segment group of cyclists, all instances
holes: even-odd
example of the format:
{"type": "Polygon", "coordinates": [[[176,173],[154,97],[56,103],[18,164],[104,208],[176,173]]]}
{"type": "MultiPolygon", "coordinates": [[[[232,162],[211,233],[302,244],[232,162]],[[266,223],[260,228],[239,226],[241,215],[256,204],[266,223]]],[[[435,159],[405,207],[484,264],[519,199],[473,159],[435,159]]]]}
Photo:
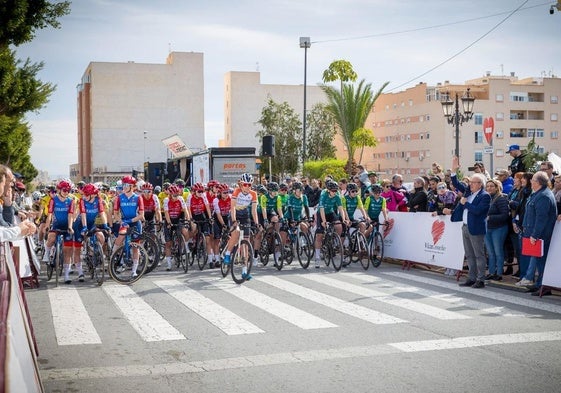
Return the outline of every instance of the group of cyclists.
{"type": "MultiPolygon", "coordinates": [[[[126,175],[113,187],[100,183],[79,183],[75,185],[66,179],[46,188],[44,194],[37,190],[32,196],[39,226],[38,236],[44,247],[42,260],[47,263],[52,255],[57,234],[64,233],[63,251],[64,257],[63,271],[65,283],[70,284],[71,265],[76,268],[79,282],[84,282],[81,249],[86,235],[94,233],[100,243],[104,244],[107,237],[114,236],[114,246],[122,244],[128,228],[132,242],[141,242],[141,232],[163,228],[165,263],[166,270],[172,270],[172,230],[181,233],[184,239],[185,254],[193,253],[193,241],[199,231],[205,238],[208,268],[217,268],[231,263],[231,255],[241,236],[252,241],[254,253],[245,264],[257,264],[265,228],[279,233],[283,244],[289,243],[289,225],[297,225],[300,231],[315,239],[310,255],[314,256],[316,269],[321,267],[323,234],[330,222],[340,236],[346,228],[355,228],[367,237],[375,229],[381,213],[388,220],[386,204],[380,185],[373,185],[363,201],[356,183],[348,183],[345,194],[341,193],[337,182],[328,179],[315,210],[310,207],[302,183],[295,179],[289,187],[286,183],[269,182],[265,185],[255,184],[252,174],[244,173],[235,185],[231,185],[212,180],[206,184],[196,183],[189,189],[181,179],[155,187],[149,183],[126,175]],[[220,249],[220,243],[226,230],[229,236],[226,246],[220,249]]],[[[133,247],[131,276],[136,276],[139,262],[139,250],[133,247]]],[[[244,281],[253,278],[245,266],[242,274],[244,281]]],[[[273,250],[276,259],[281,258],[282,248],[273,250]]]]}

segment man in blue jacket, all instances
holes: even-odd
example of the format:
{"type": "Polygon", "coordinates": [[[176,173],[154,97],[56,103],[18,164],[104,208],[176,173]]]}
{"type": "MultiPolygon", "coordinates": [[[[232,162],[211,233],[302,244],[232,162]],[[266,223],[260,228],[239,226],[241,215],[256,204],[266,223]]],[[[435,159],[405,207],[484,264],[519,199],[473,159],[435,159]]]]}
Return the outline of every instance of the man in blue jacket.
{"type": "Polygon", "coordinates": [[[534,295],[550,295],[551,291],[540,291],[545,265],[553,231],[557,217],[557,208],[555,198],[552,192],[548,187],[549,177],[547,173],[543,171],[539,171],[532,176],[531,183],[532,193],[528,199],[522,225],[522,236],[530,238],[530,242],[534,245],[538,238],[544,241],[544,252],[542,257],[531,257],[528,269],[525,277],[516,285],[523,286],[529,286],[534,295]],[[538,276],[534,286],[532,286],[534,280],[536,268],[538,272],[538,276]]]}
{"type": "Polygon", "coordinates": [[[476,173],[470,177],[468,186],[458,180],[456,174],[457,170],[460,168],[458,158],[454,156],[451,172],[452,170],[451,181],[454,186],[463,196],[452,211],[444,211],[445,214],[451,214],[451,221],[456,222],[463,221],[462,238],[469,271],[467,280],[459,285],[465,287],[482,288],[485,286],[484,282],[486,270],[486,259],[484,251],[484,240],[486,232],[486,225],[485,221],[490,205],[491,197],[485,190],[486,177],[480,173],[476,173]]]}

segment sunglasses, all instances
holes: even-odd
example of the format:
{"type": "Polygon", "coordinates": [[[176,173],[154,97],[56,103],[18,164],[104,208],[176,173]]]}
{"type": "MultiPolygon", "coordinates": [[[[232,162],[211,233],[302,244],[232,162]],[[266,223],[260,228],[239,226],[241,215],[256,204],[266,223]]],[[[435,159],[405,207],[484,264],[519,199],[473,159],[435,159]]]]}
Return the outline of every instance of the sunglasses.
{"type": "Polygon", "coordinates": [[[223,195],[227,195],[230,193],[227,191],[225,191],[220,193],[223,195]]]}
{"type": "Polygon", "coordinates": [[[359,191],[355,190],[352,190],[348,192],[352,193],[356,193],[359,191]]]}
{"type": "Polygon", "coordinates": [[[252,183],[243,182],[242,185],[242,186],[247,187],[251,186],[252,183]]]}
{"type": "Polygon", "coordinates": [[[440,190],[445,190],[448,188],[445,186],[438,186],[437,189],[440,190]]]}
{"type": "Polygon", "coordinates": [[[202,193],[205,191],[199,190],[197,190],[196,193],[202,193]]]}
{"type": "Polygon", "coordinates": [[[152,192],[151,190],[144,190],[143,192],[144,194],[148,194],[152,192]]]}

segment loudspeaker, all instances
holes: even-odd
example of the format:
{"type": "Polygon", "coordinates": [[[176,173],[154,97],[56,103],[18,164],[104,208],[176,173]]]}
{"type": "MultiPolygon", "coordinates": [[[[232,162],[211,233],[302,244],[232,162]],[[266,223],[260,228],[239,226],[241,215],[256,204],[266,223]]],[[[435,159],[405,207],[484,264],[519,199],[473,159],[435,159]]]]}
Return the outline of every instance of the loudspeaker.
{"type": "Polygon", "coordinates": [[[263,156],[272,157],[274,157],[275,153],[275,140],[273,135],[265,135],[267,136],[263,136],[262,143],[262,152],[263,156]]]}

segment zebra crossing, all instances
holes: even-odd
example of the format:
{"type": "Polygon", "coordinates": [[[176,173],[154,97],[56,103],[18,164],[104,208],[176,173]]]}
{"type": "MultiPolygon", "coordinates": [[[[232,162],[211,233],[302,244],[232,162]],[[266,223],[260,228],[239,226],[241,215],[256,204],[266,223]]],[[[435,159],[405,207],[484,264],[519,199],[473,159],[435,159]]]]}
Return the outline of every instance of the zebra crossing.
{"type": "Polygon", "coordinates": [[[141,285],[125,286],[108,282],[101,287],[79,290],[75,287],[62,287],[49,289],[48,294],[56,340],[59,346],[102,344],[104,339],[98,332],[99,327],[98,315],[91,315],[82,298],[92,291],[122,317],[119,321],[131,327],[142,341],[148,342],[189,340],[190,333],[177,324],[177,316],[188,319],[198,316],[207,329],[213,329],[226,336],[274,333],[263,316],[269,320],[282,321],[296,328],[309,331],[340,329],[357,322],[373,325],[406,325],[423,318],[442,322],[467,321],[489,315],[507,318],[537,317],[544,311],[561,315],[561,306],[529,299],[522,302],[520,297],[491,291],[478,291],[475,296],[465,296],[456,283],[426,276],[390,271],[374,275],[363,272],[350,272],[333,273],[308,272],[300,274],[261,274],[252,281],[240,286],[215,274],[200,274],[186,278],[173,275],[163,275],[141,285]],[[158,301],[173,305],[173,319],[158,307],[158,301]],[[490,304],[498,300],[504,303],[499,307],[490,304]],[[521,305],[527,308],[520,312],[521,305]]]}

